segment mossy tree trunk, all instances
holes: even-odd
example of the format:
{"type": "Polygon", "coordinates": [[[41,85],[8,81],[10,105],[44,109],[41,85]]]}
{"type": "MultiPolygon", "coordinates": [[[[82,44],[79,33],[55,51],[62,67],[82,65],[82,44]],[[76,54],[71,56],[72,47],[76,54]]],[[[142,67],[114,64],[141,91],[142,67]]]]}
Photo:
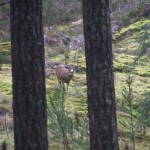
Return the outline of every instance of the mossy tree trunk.
{"type": "Polygon", "coordinates": [[[83,15],[85,42],[85,46],[87,73],[87,81],[88,91],[87,89],[88,101],[89,122],[90,130],[90,150],[118,150],[119,148],[118,143],[117,128],[116,113],[115,102],[114,81],[112,61],[112,49],[111,36],[109,4],[109,0],[83,0],[83,15]]]}
{"type": "Polygon", "coordinates": [[[15,150],[48,150],[47,129],[47,120],[45,90],[44,52],[43,32],[42,21],[42,0],[13,0],[10,5],[11,13],[10,11],[11,23],[11,42],[12,68],[13,90],[13,106],[14,128],[14,136],[15,150]]]}

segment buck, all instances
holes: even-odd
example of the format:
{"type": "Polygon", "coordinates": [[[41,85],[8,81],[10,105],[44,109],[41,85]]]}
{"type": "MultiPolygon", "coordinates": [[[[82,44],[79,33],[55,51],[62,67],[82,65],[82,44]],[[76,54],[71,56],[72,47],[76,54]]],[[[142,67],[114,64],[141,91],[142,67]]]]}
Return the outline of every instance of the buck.
{"type": "Polygon", "coordinates": [[[57,65],[53,68],[55,68],[57,78],[60,85],[64,85],[66,83],[67,84],[66,93],[67,95],[68,93],[68,87],[71,79],[73,78],[74,72],[75,71],[78,69],[78,66],[73,66],[73,67],[61,64],[59,65],[57,65]]]}

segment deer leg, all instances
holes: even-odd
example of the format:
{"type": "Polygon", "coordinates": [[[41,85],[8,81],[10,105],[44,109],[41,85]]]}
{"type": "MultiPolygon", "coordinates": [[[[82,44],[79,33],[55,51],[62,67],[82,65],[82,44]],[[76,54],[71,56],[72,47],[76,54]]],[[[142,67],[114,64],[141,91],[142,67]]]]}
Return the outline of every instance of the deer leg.
{"type": "Polygon", "coordinates": [[[69,83],[67,83],[66,91],[66,95],[68,95],[68,87],[69,83]]]}
{"type": "Polygon", "coordinates": [[[58,81],[60,86],[61,85],[62,85],[61,81],[58,81]]]}

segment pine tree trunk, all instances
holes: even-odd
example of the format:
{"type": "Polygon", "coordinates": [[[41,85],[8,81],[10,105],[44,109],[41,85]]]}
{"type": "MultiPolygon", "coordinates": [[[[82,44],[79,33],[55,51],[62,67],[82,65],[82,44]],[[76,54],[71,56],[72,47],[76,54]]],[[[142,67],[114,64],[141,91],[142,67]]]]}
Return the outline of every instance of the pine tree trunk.
{"type": "Polygon", "coordinates": [[[88,96],[88,109],[89,115],[90,137],[90,150],[118,150],[119,148],[118,144],[117,131],[117,127],[115,102],[114,81],[112,61],[112,53],[111,34],[110,23],[109,4],[108,0],[83,0],[83,12],[84,28],[86,57],[87,77],[87,84],[88,88],[87,92],[88,96]]]}
{"type": "Polygon", "coordinates": [[[42,19],[42,0],[15,0],[11,2],[10,6],[11,10],[10,14],[11,20],[11,42],[12,68],[13,90],[13,106],[14,128],[14,134],[15,150],[48,150],[47,130],[47,126],[45,89],[44,59],[44,49],[42,19]]]}

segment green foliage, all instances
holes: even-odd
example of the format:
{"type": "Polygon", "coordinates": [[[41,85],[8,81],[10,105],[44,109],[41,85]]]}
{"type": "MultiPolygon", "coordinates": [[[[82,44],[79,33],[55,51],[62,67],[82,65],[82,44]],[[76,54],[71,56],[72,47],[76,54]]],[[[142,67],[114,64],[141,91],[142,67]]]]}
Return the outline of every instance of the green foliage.
{"type": "Polygon", "coordinates": [[[130,19],[130,24],[134,22],[132,21],[136,21],[134,20],[138,18],[139,19],[143,17],[142,15],[143,11],[145,8],[144,9],[145,4],[149,2],[148,0],[144,0],[146,1],[141,1],[141,3],[128,12],[127,15],[130,19]]]}
{"type": "Polygon", "coordinates": [[[88,150],[89,148],[89,141],[88,136],[89,138],[88,127],[88,123],[87,116],[83,117],[81,121],[80,119],[80,115],[77,113],[74,114],[74,115],[68,112],[65,108],[65,101],[66,97],[64,94],[64,87],[61,88],[57,89],[56,90],[51,97],[50,95],[47,100],[48,106],[48,122],[49,135],[51,143],[58,143],[58,147],[60,147],[61,143],[63,145],[64,149],[68,150],[69,149],[81,149],[88,150]]]}
{"type": "Polygon", "coordinates": [[[137,129],[140,129],[140,133],[141,131],[145,136],[146,132],[146,127],[150,127],[150,116],[149,118],[150,114],[150,92],[148,92],[143,95],[144,99],[142,100],[141,101],[140,105],[138,109],[139,113],[137,120],[137,124],[135,125],[137,125],[137,129]]]}
{"type": "MultiPolygon", "coordinates": [[[[124,39],[125,37],[126,39],[126,34],[128,33],[132,34],[130,35],[130,39],[131,37],[134,38],[138,39],[140,34],[143,33],[145,26],[150,23],[150,20],[148,19],[143,19],[141,20],[129,25],[128,27],[125,27],[120,30],[121,31],[115,34],[114,35],[114,40],[115,40],[119,41],[124,39]]],[[[127,38],[129,37],[128,35],[127,38]]]]}
{"type": "MultiPolygon", "coordinates": [[[[0,35],[1,33],[0,38],[0,42],[6,42],[10,41],[10,37],[9,33],[4,32],[0,30],[0,35]]],[[[2,24],[2,29],[3,27],[4,26],[6,26],[2,24]]],[[[0,22],[1,24],[1,20],[0,22]]],[[[6,24],[6,23],[5,22],[5,24],[6,24]]],[[[0,24],[0,26],[1,26],[1,25],[0,24]]]]}
{"type": "Polygon", "coordinates": [[[44,23],[48,25],[51,25],[60,23],[64,22],[65,23],[70,21],[74,19],[80,14],[81,14],[81,2],[78,0],[71,0],[73,1],[67,0],[64,1],[60,0],[56,0],[58,1],[52,0],[44,0],[43,3],[44,10],[43,11],[43,15],[44,23]]]}
{"type": "Polygon", "coordinates": [[[0,43],[0,54],[6,55],[10,55],[10,50],[11,49],[10,45],[11,47],[10,42],[2,42],[4,43],[0,43]]]}
{"type": "Polygon", "coordinates": [[[132,63],[134,56],[124,54],[120,54],[114,53],[115,60],[114,63],[114,70],[118,72],[124,72],[128,73],[132,71],[131,70],[130,64],[132,63]]]}
{"type": "Polygon", "coordinates": [[[140,19],[142,16],[142,12],[144,8],[144,4],[147,2],[141,2],[141,3],[132,9],[128,12],[127,11],[126,18],[129,18],[127,20],[127,24],[126,25],[132,24],[133,23],[140,19]]]}
{"type": "Polygon", "coordinates": [[[70,56],[70,52],[69,48],[65,47],[64,47],[60,50],[62,50],[62,53],[64,58],[62,58],[62,61],[66,63],[64,64],[68,64],[68,63],[70,56]]]}
{"type": "Polygon", "coordinates": [[[114,17],[118,19],[119,20],[118,23],[122,26],[127,26],[136,22],[140,20],[145,17],[143,14],[145,8],[145,4],[149,3],[149,1],[147,0],[135,0],[137,1],[129,0],[110,0],[112,1],[111,4],[111,8],[113,13],[115,13],[114,17]]]}
{"type": "MultiPolygon", "coordinates": [[[[150,52],[150,41],[149,34],[147,30],[145,30],[145,31],[139,38],[140,45],[139,46],[137,50],[137,56],[134,60],[134,64],[135,66],[140,59],[141,57],[142,56],[144,55],[147,54],[149,58],[150,54],[148,54],[148,49],[150,52]]],[[[149,59],[150,61],[150,58],[149,59]]]]}
{"type": "Polygon", "coordinates": [[[12,94],[12,82],[11,78],[7,75],[7,78],[5,77],[6,75],[4,76],[3,77],[0,73],[0,93],[5,93],[3,94],[11,96],[12,94]]]}
{"type": "Polygon", "coordinates": [[[130,117],[130,118],[129,122],[122,121],[122,122],[120,121],[121,124],[126,127],[131,131],[131,137],[133,144],[133,149],[135,150],[135,120],[134,122],[135,117],[134,117],[136,113],[136,110],[133,109],[133,100],[132,85],[131,87],[132,83],[132,78],[129,76],[131,75],[129,75],[126,81],[127,85],[128,86],[123,88],[122,97],[123,95],[123,100],[122,111],[129,115],[130,117]]]}
{"type": "Polygon", "coordinates": [[[3,42],[5,43],[0,43],[0,71],[1,69],[1,65],[3,64],[10,63],[11,60],[10,55],[10,42],[3,42]]]}
{"type": "Polygon", "coordinates": [[[127,15],[123,15],[122,18],[123,26],[125,26],[125,27],[129,25],[130,23],[130,19],[127,15]]]}

